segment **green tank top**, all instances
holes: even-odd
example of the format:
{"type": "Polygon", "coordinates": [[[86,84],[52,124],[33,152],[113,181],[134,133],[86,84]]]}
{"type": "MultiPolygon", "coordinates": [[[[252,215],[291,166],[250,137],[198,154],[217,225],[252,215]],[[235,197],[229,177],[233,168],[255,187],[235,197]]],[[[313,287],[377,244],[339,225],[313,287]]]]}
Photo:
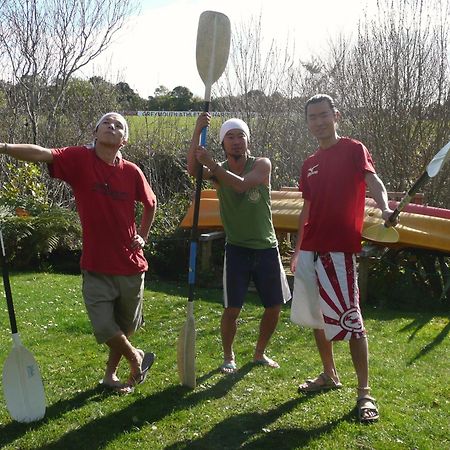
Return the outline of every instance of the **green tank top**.
{"type": "MultiPolygon", "coordinates": [[[[221,182],[217,190],[220,206],[220,213],[226,236],[227,242],[231,244],[243,247],[255,249],[263,249],[276,247],[278,245],[272,221],[270,187],[264,184],[256,186],[243,193],[238,193],[228,186],[221,182]]],[[[257,158],[249,156],[244,169],[243,174],[248,173],[252,168],[257,158]]],[[[221,165],[227,170],[229,170],[228,163],[225,162],[221,165]]]]}

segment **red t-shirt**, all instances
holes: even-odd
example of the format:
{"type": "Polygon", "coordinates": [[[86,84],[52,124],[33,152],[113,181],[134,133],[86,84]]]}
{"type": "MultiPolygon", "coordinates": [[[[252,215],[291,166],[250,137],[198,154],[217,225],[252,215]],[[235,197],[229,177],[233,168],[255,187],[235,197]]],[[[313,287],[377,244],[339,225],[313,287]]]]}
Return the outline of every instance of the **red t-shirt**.
{"type": "Polygon", "coordinates": [[[366,191],[365,177],[366,171],[376,173],[371,156],[365,146],[360,142],[347,138],[340,138],[339,142],[327,149],[319,149],[311,156],[305,160],[301,172],[299,186],[304,198],[310,201],[310,210],[309,217],[303,231],[301,249],[320,252],[329,252],[333,251],[355,253],[361,251],[361,232],[363,223],[366,191]]]}
{"type": "Polygon", "coordinates": [[[130,249],[131,242],[136,233],[135,212],[135,201],[139,201],[148,207],[156,206],[156,198],[142,171],[134,164],[121,158],[116,166],[109,165],[99,158],[91,148],[82,146],[52,149],[53,161],[49,166],[50,176],[66,181],[72,187],[83,232],[83,247],[80,269],[111,275],[132,275],[148,270],[148,264],[141,249],[135,250],[130,249]]]}

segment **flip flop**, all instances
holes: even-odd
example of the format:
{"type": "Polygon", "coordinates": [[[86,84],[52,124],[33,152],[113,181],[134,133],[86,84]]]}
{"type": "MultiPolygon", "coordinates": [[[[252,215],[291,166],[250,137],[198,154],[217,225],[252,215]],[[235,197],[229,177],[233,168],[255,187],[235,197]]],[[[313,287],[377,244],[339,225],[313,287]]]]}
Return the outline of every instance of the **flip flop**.
{"type": "Polygon", "coordinates": [[[146,379],[149,370],[153,364],[156,356],[153,352],[147,352],[149,353],[145,353],[141,364],[141,373],[135,378],[133,377],[129,379],[133,382],[129,382],[128,385],[132,387],[143,383],[146,379]]]}
{"type": "Polygon", "coordinates": [[[136,384],[140,384],[144,382],[147,376],[149,370],[152,366],[154,362],[156,354],[152,352],[144,353],[144,357],[141,366],[141,373],[140,380],[136,384]]]}
{"type": "Polygon", "coordinates": [[[105,383],[101,380],[98,385],[100,389],[101,389],[105,392],[111,393],[114,394],[126,395],[133,392],[134,391],[134,387],[127,383],[123,384],[113,385],[105,383]]]}
{"type": "Polygon", "coordinates": [[[265,358],[267,359],[262,359],[254,360],[253,362],[254,364],[268,367],[273,368],[280,368],[280,365],[275,361],[267,357],[265,358]]]}
{"type": "Polygon", "coordinates": [[[233,361],[225,361],[220,367],[220,371],[225,374],[231,374],[236,372],[237,370],[237,366],[235,362],[233,361]]]}
{"type": "Polygon", "coordinates": [[[298,393],[313,393],[342,388],[342,383],[336,382],[329,376],[325,373],[321,373],[317,378],[313,380],[311,379],[307,379],[304,384],[300,385],[298,388],[298,393]]]}

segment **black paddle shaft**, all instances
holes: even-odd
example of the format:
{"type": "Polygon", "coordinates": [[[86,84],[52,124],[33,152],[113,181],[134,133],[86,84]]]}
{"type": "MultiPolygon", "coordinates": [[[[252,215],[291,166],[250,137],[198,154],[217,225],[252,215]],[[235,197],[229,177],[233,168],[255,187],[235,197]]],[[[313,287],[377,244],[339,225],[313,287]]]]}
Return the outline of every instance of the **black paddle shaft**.
{"type": "Polygon", "coordinates": [[[0,236],[1,244],[2,252],[1,250],[2,269],[3,281],[5,292],[8,310],[12,334],[17,334],[17,326],[14,308],[10,283],[8,266],[7,264],[4,245],[3,235],[0,229],[0,236]]]}
{"type": "Polygon", "coordinates": [[[404,196],[396,208],[387,221],[392,223],[396,220],[400,213],[404,208],[410,201],[415,194],[426,182],[430,178],[426,170],[408,191],[406,195],[404,196]]]}

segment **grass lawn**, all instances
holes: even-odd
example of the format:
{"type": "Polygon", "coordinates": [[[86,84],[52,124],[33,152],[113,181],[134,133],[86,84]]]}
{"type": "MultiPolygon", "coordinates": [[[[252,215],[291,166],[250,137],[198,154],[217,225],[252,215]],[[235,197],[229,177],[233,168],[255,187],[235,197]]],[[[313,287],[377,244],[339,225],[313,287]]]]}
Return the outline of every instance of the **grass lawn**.
{"type": "MultiPolygon", "coordinates": [[[[19,330],[22,340],[38,361],[44,381],[48,405],[45,418],[38,423],[22,424],[11,421],[1,391],[0,396],[0,449],[284,449],[450,449],[449,334],[449,317],[366,308],[364,312],[370,341],[372,386],[380,408],[381,421],[368,427],[355,421],[355,381],[347,344],[339,343],[334,347],[344,389],[311,396],[297,395],[297,384],[321,371],[311,332],[289,323],[289,306],[284,308],[278,330],[267,353],[282,365],[278,371],[254,366],[251,362],[261,308],[255,295],[250,295],[241,316],[235,348],[240,371],[228,377],[217,372],[221,359],[221,349],[218,328],[222,308],[220,290],[198,290],[195,311],[197,331],[197,387],[194,391],[179,385],[176,361],[176,347],[178,335],[186,316],[187,286],[149,281],[145,296],[145,326],[132,340],[139,347],[157,352],[157,359],[146,382],[128,396],[110,395],[97,388],[107,355],[105,347],[97,345],[91,333],[80,290],[80,277],[43,273],[12,274],[11,281],[19,330]]],[[[11,347],[8,316],[2,288],[0,290],[0,363],[2,367],[11,347]]],[[[124,365],[122,375],[128,376],[124,365]]]]}

